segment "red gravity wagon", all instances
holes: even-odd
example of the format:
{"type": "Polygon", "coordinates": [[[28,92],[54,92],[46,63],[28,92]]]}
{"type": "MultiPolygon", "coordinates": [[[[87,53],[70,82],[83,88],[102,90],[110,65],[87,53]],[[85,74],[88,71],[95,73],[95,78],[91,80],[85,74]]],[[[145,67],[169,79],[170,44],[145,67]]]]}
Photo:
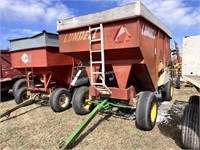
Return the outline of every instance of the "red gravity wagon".
{"type": "Polygon", "coordinates": [[[89,77],[90,87],[84,86],[78,88],[75,92],[72,99],[72,105],[76,113],[82,115],[91,112],[75,131],[71,134],[62,147],[67,148],[71,147],[78,136],[97,113],[99,110],[106,109],[112,109],[114,107],[124,110],[125,107],[133,110],[132,112],[136,119],[136,125],[139,129],[146,130],[151,130],[154,128],[156,121],[158,109],[158,97],[168,101],[172,99],[173,91],[173,84],[170,78],[168,67],[171,61],[170,39],[171,34],[168,28],[155,16],[140,2],[136,2],[124,6],[118,7],[103,11],[86,15],[58,21],[57,24],[57,31],[59,34],[59,42],[60,52],[66,54],[82,61],[83,65],[86,66],[86,70],[89,77]],[[94,109],[93,105],[97,105],[94,109]]]}
{"type": "Polygon", "coordinates": [[[136,123],[138,128],[145,130],[151,130],[155,125],[158,107],[156,94],[160,94],[163,100],[171,100],[173,92],[173,85],[169,75],[168,66],[171,60],[170,40],[171,34],[168,28],[155,16],[140,2],[130,4],[99,12],[86,15],[58,21],[57,24],[57,30],[59,34],[59,45],[61,53],[66,54],[82,61],[83,65],[86,66],[86,70],[89,77],[90,87],[82,86],[77,89],[72,99],[72,104],[76,113],[79,114],[87,114],[93,109],[92,104],[97,104],[106,98],[107,100],[106,104],[119,107],[130,107],[136,110],[136,123]]]}
{"type": "MultiPolygon", "coordinates": [[[[58,34],[49,33],[44,31],[34,36],[10,40],[10,51],[11,57],[12,67],[26,72],[26,78],[27,84],[26,84],[18,89],[15,94],[15,100],[17,104],[19,104],[29,99],[50,99],[50,105],[54,112],[58,112],[66,110],[70,106],[71,100],[71,96],[73,95],[74,89],[80,86],[84,85],[88,85],[88,80],[86,72],[84,67],[80,65],[81,62],[71,57],[64,54],[59,53],[58,38],[58,34]]],[[[22,83],[18,83],[19,85],[22,83]]]]}

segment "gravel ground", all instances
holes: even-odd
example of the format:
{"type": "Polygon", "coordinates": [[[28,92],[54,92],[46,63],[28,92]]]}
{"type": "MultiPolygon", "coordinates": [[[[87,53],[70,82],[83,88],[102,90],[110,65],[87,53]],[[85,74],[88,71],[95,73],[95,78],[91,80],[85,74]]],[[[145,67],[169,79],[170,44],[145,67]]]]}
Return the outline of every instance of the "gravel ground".
{"type": "MultiPolygon", "coordinates": [[[[151,131],[141,131],[135,127],[135,120],[127,120],[104,113],[99,113],[92,121],[77,140],[73,149],[77,150],[81,150],[85,149],[90,150],[103,150],[107,149],[116,150],[125,150],[138,149],[147,150],[151,149],[160,150],[173,150],[181,149],[180,137],[181,119],[185,105],[186,105],[188,100],[191,95],[198,94],[193,87],[184,87],[179,90],[175,89],[173,100],[169,102],[165,102],[160,105],[158,115],[156,127],[151,131]]],[[[40,104],[33,104],[13,112],[9,118],[4,118],[0,119],[0,150],[30,150],[34,149],[43,150],[47,149],[50,150],[59,149],[59,144],[66,139],[75,128],[86,116],[79,116],[75,114],[72,108],[62,113],[54,113],[48,106],[44,106],[40,104]]],[[[0,99],[4,101],[0,103],[0,111],[2,112],[15,105],[12,95],[8,95],[0,99]]]]}

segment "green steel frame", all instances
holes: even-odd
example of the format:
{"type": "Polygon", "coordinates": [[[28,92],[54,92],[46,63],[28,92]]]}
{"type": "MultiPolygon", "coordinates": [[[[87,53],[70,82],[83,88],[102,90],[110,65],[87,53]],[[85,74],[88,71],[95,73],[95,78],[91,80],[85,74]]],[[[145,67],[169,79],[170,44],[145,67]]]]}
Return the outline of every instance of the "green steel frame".
{"type": "Polygon", "coordinates": [[[87,126],[96,115],[97,113],[107,105],[108,99],[106,99],[104,100],[94,108],[92,112],[87,116],[75,130],[76,131],[73,131],[71,135],[62,143],[61,142],[60,149],[64,150],[67,149],[72,148],[73,145],[75,141],[82,132],[87,126]]]}
{"type": "Polygon", "coordinates": [[[131,106],[127,105],[118,103],[118,101],[116,100],[106,99],[100,102],[98,101],[90,101],[90,102],[95,104],[97,105],[93,110],[81,123],[71,134],[66,140],[67,141],[62,142],[60,145],[60,149],[62,149],[63,150],[72,148],[76,139],[77,139],[82,132],[87,126],[91,121],[97,114],[99,111],[110,106],[110,105],[112,106],[124,108],[134,108],[131,106]]]}

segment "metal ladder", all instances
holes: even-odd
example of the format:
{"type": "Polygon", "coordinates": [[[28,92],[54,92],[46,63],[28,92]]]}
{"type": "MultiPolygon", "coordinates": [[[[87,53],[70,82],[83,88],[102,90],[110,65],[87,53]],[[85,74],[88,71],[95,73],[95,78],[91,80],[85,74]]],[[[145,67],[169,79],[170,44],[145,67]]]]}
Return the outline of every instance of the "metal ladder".
{"type": "Polygon", "coordinates": [[[102,94],[106,94],[108,95],[112,94],[112,93],[108,87],[106,86],[105,81],[105,62],[104,51],[104,47],[103,30],[103,24],[99,24],[101,25],[99,27],[91,28],[93,27],[89,26],[89,36],[90,52],[90,67],[91,81],[91,85],[94,86],[97,91],[102,94]],[[93,61],[93,53],[100,53],[101,55],[101,60],[95,61],[93,61]],[[100,38],[98,39],[93,39],[92,34],[95,30],[96,33],[99,29],[100,33],[100,38]],[[96,64],[100,64],[102,70],[97,72],[93,71],[93,66],[96,64]],[[100,42],[100,49],[98,50],[93,50],[92,45],[93,43],[97,43],[95,42],[100,42]],[[99,75],[99,77],[101,81],[100,83],[94,82],[93,77],[95,75],[99,75]]]}

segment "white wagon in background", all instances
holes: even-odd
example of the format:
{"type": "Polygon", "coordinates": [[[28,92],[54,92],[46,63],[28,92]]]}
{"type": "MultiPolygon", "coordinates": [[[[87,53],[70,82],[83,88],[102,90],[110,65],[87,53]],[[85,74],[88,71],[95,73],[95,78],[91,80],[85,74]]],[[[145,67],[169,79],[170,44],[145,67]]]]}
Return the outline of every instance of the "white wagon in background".
{"type": "MultiPolygon", "coordinates": [[[[198,91],[199,93],[200,91],[200,35],[196,36],[187,36],[183,37],[183,45],[182,74],[183,78],[192,83],[198,91]]],[[[199,111],[200,107],[199,106],[200,96],[196,95],[194,95],[189,98],[189,102],[187,106],[185,108],[182,123],[182,134],[181,132],[182,138],[182,143],[184,148],[189,149],[198,149],[200,148],[199,135],[199,111]]]]}

